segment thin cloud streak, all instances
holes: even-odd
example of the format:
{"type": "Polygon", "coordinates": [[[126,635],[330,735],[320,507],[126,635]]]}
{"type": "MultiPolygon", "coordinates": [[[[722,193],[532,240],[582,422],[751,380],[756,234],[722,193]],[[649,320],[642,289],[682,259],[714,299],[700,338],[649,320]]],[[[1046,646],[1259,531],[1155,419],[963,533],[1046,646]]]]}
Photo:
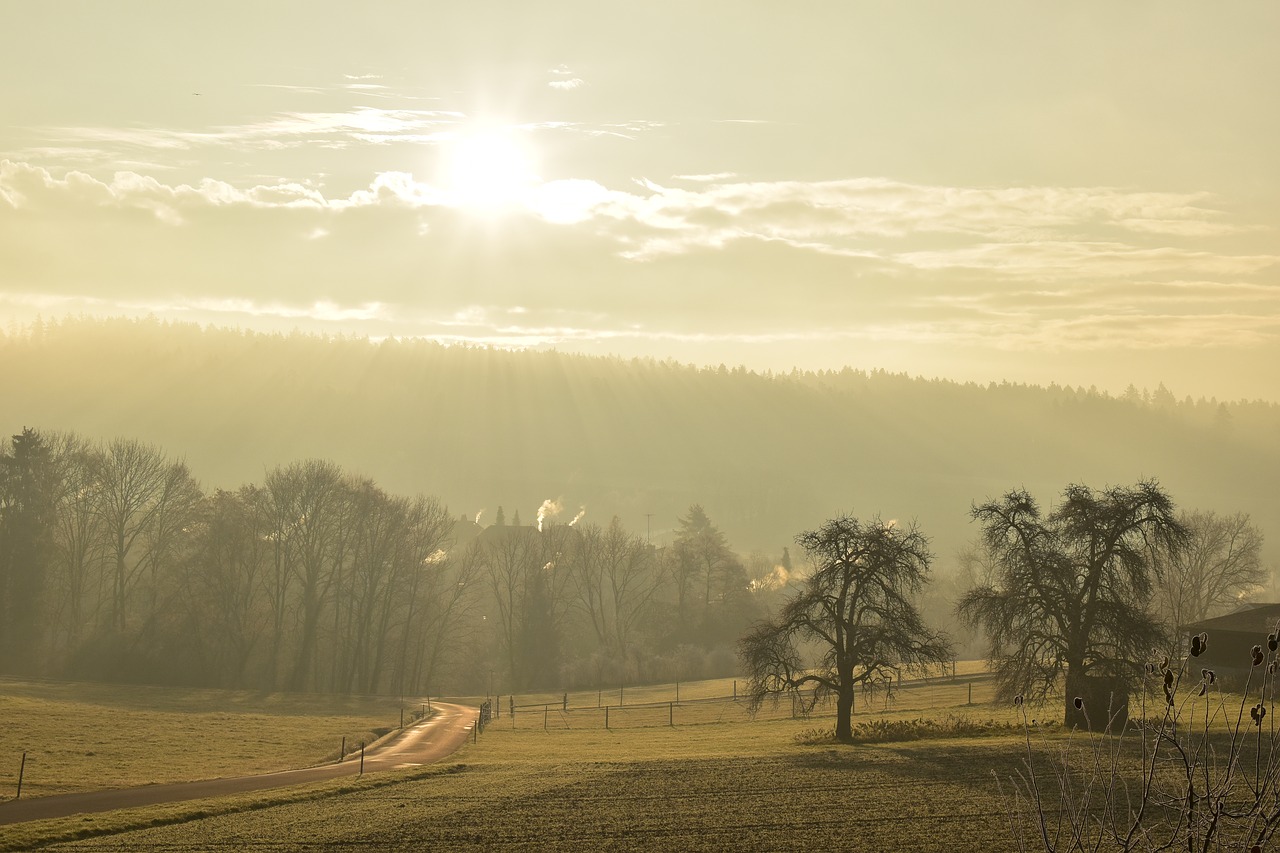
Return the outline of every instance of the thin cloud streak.
{"type": "MultiPolygon", "coordinates": [[[[607,345],[613,343],[765,346],[808,342],[954,345],[1002,350],[1118,350],[1273,345],[1280,341],[1279,290],[1264,278],[1280,261],[1276,255],[1239,249],[1258,230],[1198,193],[1131,192],[1112,188],[1034,187],[982,188],[919,185],[874,178],[811,182],[744,182],[711,173],[686,178],[693,188],[671,188],[643,178],[621,190],[588,179],[549,181],[532,187],[494,228],[538,228],[539,241],[564,241],[505,270],[538,264],[547,283],[559,275],[583,306],[577,314],[555,314],[544,304],[479,308],[410,283],[379,293],[379,280],[406,276],[370,255],[365,288],[345,282],[325,300],[192,294],[166,299],[33,298],[33,290],[59,293],[57,281],[38,285],[41,263],[21,262],[25,277],[12,277],[6,302],[43,310],[80,305],[94,312],[146,312],[232,321],[292,320],[341,325],[366,333],[430,337],[444,341],[520,347],[607,345]],[[796,278],[789,300],[777,295],[778,316],[721,311],[712,329],[681,328],[660,310],[609,299],[549,260],[581,252],[618,267],[597,267],[602,276],[619,277],[621,297],[645,281],[662,304],[698,279],[699,264],[709,257],[750,269],[751,282],[770,280],[770,269],[796,278]],[[819,266],[827,280],[806,281],[800,261],[819,266]],[[847,327],[829,327],[832,315],[851,316],[847,327]],[[1080,235],[1101,228],[1111,239],[1084,239],[1080,235]],[[1151,222],[1171,223],[1161,234],[1148,227],[1151,222]],[[765,268],[747,260],[762,251],[765,268]]],[[[363,188],[335,195],[309,182],[283,181],[242,186],[209,178],[193,183],[168,183],[155,176],[122,170],[106,181],[74,169],[58,175],[40,166],[0,160],[0,213],[19,226],[33,216],[65,214],[69,223],[111,221],[131,211],[147,214],[153,224],[134,234],[163,243],[175,232],[199,251],[202,226],[247,210],[268,247],[291,266],[255,270],[264,281],[277,274],[333,288],[324,259],[363,257],[370,232],[353,215],[376,217],[381,248],[436,264],[440,253],[464,251],[449,244],[432,248],[436,233],[455,234],[469,220],[450,194],[406,172],[380,172],[363,188]],[[281,248],[287,238],[317,247],[316,261],[281,248]]],[[[708,294],[716,304],[733,305],[736,293],[729,281],[708,294]]],[[[447,283],[450,266],[420,276],[447,283]]],[[[21,258],[21,239],[5,251],[21,258]]]]}

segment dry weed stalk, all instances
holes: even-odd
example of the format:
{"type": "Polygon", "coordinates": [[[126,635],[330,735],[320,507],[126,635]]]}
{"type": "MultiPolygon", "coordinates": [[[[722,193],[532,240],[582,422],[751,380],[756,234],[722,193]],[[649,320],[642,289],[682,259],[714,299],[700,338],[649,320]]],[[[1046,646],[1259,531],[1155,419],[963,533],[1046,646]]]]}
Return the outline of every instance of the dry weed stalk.
{"type": "MultiPolygon", "coordinates": [[[[1207,646],[1207,635],[1194,636],[1187,654],[1172,666],[1167,656],[1146,666],[1141,692],[1139,717],[1122,724],[1111,710],[1100,733],[1090,724],[1084,743],[1077,732],[1055,748],[1046,732],[1029,719],[1021,696],[1014,699],[1021,712],[1026,749],[1022,769],[1011,778],[1012,790],[1007,799],[1010,828],[1019,850],[1072,851],[1122,850],[1127,851],[1260,851],[1268,849],[1280,826],[1280,747],[1274,710],[1280,640],[1280,626],[1250,652],[1240,694],[1228,692],[1215,672],[1198,667],[1197,660],[1207,646]]],[[[1082,699],[1075,698],[1076,707],[1089,714],[1082,699]]]]}

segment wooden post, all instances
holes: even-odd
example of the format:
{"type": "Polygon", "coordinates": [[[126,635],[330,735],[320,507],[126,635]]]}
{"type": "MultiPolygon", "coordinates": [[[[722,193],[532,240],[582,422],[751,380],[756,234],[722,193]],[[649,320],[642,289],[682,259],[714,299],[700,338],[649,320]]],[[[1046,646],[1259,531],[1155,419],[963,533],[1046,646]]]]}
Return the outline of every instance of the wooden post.
{"type": "Polygon", "coordinates": [[[544,705],[544,731],[546,731],[548,727],[548,713],[549,709],[544,705]]]}
{"type": "Polygon", "coordinates": [[[736,680],[734,680],[733,685],[733,698],[736,702],[737,699],[736,680]]]}
{"type": "Polygon", "coordinates": [[[480,719],[479,714],[473,726],[473,743],[478,743],[478,736],[480,723],[480,719]]]}
{"type": "Polygon", "coordinates": [[[669,702],[669,726],[674,726],[673,717],[673,710],[674,704],[669,702]]]}
{"type": "Polygon", "coordinates": [[[427,711],[427,707],[425,703],[423,704],[422,705],[422,711],[421,718],[425,719],[427,711]]]}
{"type": "Polygon", "coordinates": [[[339,762],[341,762],[345,757],[346,752],[345,747],[345,735],[342,739],[342,743],[340,753],[339,762]]]}
{"type": "Polygon", "coordinates": [[[426,706],[427,710],[431,710],[431,704],[429,695],[428,694],[427,699],[426,706]]]}
{"type": "Polygon", "coordinates": [[[610,728],[609,723],[609,706],[605,706],[605,727],[607,731],[610,728]]]}
{"type": "Polygon", "coordinates": [[[620,706],[624,704],[624,688],[621,684],[620,687],[619,693],[620,699],[620,703],[619,701],[620,706]]]}
{"type": "Polygon", "coordinates": [[[967,704],[972,705],[972,682],[968,682],[968,699],[967,704]]]}
{"type": "Polygon", "coordinates": [[[362,740],[361,745],[359,776],[363,774],[364,767],[365,753],[365,744],[362,740]]]}
{"type": "Polygon", "coordinates": [[[404,727],[404,709],[401,705],[400,712],[400,724],[399,728],[402,730],[404,727]]]}
{"type": "Polygon", "coordinates": [[[15,799],[20,799],[25,769],[25,765],[27,754],[24,750],[22,754],[17,786],[17,791],[15,799]]]}

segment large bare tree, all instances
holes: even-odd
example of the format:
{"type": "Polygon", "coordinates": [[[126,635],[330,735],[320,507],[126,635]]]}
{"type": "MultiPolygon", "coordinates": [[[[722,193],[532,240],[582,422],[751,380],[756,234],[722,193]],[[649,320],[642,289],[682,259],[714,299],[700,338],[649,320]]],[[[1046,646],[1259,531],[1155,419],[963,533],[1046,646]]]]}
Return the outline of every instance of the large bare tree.
{"type": "Polygon", "coordinates": [[[749,704],[754,710],[769,696],[814,685],[816,697],[836,696],[836,739],[847,742],[853,738],[851,717],[857,685],[891,676],[902,669],[917,670],[951,660],[951,646],[945,636],[927,629],[913,601],[928,580],[931,556],[926,538],[913,526],[906,528],[876,518],[866,523],[844,514],[795,537],[814,567],[795,597],[786,603],[776,619],[758,624],[739,643],[739,655],[749,675],[749,704]],[[820,652],[817,660],[808,660],[801,649],[815,642],[820,652]]]}
{"type": "Polygon", "coordinates": [[[1182,636],[1184,626],[1220,613],[1262,587],[1268,575],[1261,561],[1263,535],[1246,513],[1222,515],[1209,511],[1193,511],[1180,514],[1179,518],[1189,534],[1183,547],[1172,551],[1163,548],[1157,552],[1157,566],[1161,579],[1156,593],[1160,611],[1175,639],[1182,636]]]}
{"type": "Polygon", "coordinates": [[[1091,676],[1125,679],[1137,673],[1143,658],[1162,636],[1161,626],[1150,605],[1155,576],[1153,550],[1159,547],[1176,551],[1188,537],[1168,494],[1155,481],[1143,481],[1132,487],[1113,487],[1098,492],[1080,484],[1066,487],[1060,504],[1046,515],[1028,492],[1014,489],[1001,498],[973,507],[972,517],[982,524],[984,541],[996,566],[993,577],[965,593],[956,609],[969,623],[986,629],[1000,693],[1009,698],[1021,692],[1042,696],[1062,690],[1064,675],[1067,698],[1089,693],[1085,679],[1091,676]]]}

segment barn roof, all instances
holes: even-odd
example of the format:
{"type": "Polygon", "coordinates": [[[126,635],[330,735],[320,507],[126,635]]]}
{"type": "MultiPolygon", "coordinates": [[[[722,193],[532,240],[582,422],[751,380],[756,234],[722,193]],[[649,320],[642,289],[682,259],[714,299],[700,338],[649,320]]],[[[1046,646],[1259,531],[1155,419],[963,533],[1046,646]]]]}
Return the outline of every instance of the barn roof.
{"type": "Polygon", "coordinates": [[[1229,614],[1190,624],[1186,629],[1191,635],[1205,632],[1211,634],[1216,631],[1224,631],[1253,634],[1263,636],[1275,630],[1280,622],[1280,603],[1256,603],[1244,606],[1240,609],[1229,614]]]}

